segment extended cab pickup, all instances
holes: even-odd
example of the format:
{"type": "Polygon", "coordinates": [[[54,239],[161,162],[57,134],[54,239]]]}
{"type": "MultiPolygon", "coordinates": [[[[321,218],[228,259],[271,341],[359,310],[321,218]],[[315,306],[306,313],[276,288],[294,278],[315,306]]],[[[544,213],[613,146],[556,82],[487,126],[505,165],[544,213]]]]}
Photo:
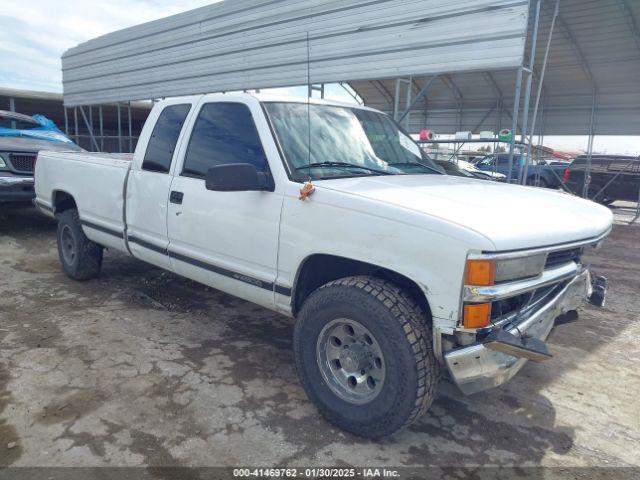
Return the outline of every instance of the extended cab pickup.
{"type": "Polygon", "coordinates": [[[602,206],[558,192],[444,175],[421,152],[421,148],[386,115],[368,108],[294,99],[278,99],[242,94],[219,94],[166,100],[156,104],[144,128],[134,156],[40,152],[36,169],[37,206],[58,219],[58,250],[63,269],[72,279],[85,280],[99,275],[104,247],[116,250],[295,318],[294,346],[297,369],[302,386],[323,415],[338,426],[362,436],[375,438],[387,435],[417,419],[432,403],[442,371],[446,371],[465,394],[500,385],[514,375],[528,359],[541,360],[550,357],[544,341],[560,315],[567,319],[596,289],[603,303],[604,280],[594,282],[580,259],[585,247],[599,244],[612,228],[612,213],[602,206]]]}

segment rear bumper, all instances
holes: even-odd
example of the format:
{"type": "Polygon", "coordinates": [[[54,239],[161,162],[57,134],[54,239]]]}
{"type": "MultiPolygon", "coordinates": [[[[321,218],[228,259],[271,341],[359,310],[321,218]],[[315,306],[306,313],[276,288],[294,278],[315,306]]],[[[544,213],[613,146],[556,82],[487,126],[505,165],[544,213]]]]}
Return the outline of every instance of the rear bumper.
{"type": "Polygon", "coordinates": [[[34,185],[34,177],[10,176],[0,176],[0,202],[30,202],[35,198],[34,185]]]}
{"type": "MultiPolygon", "coordinates": [[[[502,384],[511,378],[523,367],[527,360],[523,358],[518,358],[488,348],[482,344],[478,343],[470,346],[456,349],[448,352],[444,355],[445,363],[453,379],[464,394],[471,394],[494,387],[502,384]]],[[[591,293],[591,282],[589,270],[582,270],[550,301],[527,319],[511,329],[506,331],[519,338],[534,338],[545,341],[554,325],[556,318],[565,313],[576,309],[585,302],[591,293]]]]}

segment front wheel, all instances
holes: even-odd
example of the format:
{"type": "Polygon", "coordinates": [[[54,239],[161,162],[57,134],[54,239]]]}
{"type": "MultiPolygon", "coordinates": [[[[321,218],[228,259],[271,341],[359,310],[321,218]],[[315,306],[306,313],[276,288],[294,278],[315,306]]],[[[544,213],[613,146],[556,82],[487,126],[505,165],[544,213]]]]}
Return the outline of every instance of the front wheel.
{"type": "Polygon", "coordinates": [[[297,370],[302,384],[307,394],[328,421],[341,428],[359,436],[370,438],[384,437],[412,423],[426,411],[434,399],[440,375],[439,366],[433,354],[431,336],[424,314],[411,298],[391,283],[371,277],[349,277],[326,284],[312,293],[301,309],[294,332],[294,344],[297,370]]]}

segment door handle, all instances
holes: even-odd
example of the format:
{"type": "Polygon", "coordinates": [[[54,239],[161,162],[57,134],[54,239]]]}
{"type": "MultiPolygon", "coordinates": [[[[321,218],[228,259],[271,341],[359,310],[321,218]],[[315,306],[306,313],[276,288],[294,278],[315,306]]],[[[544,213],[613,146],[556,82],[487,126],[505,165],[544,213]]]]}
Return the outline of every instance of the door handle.
{"type": "Polygon", "coordinates": [[[182,204],[184,193],[182,192],[175,191],[171,191],[170,196],[170,202],[174,204],[182,204]]]}

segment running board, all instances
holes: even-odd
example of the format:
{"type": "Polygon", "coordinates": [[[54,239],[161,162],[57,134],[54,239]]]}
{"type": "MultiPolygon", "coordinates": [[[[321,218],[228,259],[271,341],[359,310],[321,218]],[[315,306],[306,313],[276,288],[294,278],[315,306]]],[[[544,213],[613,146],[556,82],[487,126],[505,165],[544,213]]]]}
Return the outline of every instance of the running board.
{"type": "Polygon", "coordinates": [[[486,348],[519,358],[525,358],[533,361],[540,362],[547,360],[553,356],[548,352],[547,344],[543,341],[533,337],[521,339],[503,330],[499,330],[489,334],[484,341],[483,344],[486,348]]]}

